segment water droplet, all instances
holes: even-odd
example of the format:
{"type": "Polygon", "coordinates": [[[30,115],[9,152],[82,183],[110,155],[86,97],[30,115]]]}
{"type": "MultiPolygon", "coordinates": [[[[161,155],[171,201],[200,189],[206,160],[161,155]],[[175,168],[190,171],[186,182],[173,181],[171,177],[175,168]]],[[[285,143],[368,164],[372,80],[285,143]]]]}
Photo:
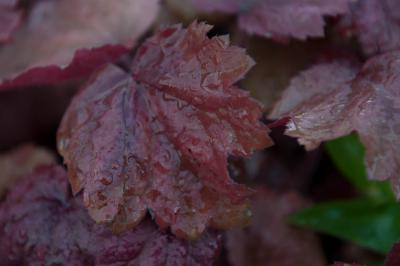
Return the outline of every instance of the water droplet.
{"type": "Polygon", "coordinates": [[[194,138],[193,138],[191,142],[193,144],[191,145],[195,145],[194,146],[199,144],[200,143],[200,139],[194,138]]]}
{"type": "Polygon", "coordinates": [[[68,140],[63,138],[58,142],[58,150],[61,151],[65,149],[68,144],[68,140]]]}
{"type": "Polygon", "coordinates": [[[177,108],[180,110],[181,110],[187,106],[187,104],[182,101],[178,99],[176,100],[177,104],[177,108]]]}
{"type": "Polygon", "coordinates": [[[117,163],[113,163],[111,166],[111,167],[113,170],[117,170],[119,168],[119,164],[117,163]]]}
{"type": "Polygon", "coordinates": [[[106,201],[107,199],[107,198],[103,193],[99,192],[98,191],[97,196],[100,201],[106,201]]]}
{"type": "Polygon", "coordinates": [[[185,182],[184,179],[180,179],[177,184],[177,185],[181,187],[184,186],[185,182]]]}
{"type": "Polygon", "coordinates": [[[110,174],[109,176],[103,177],[100,179],[100,182],[104,185],[109,185],[113,182],[113,178],[110,174]]]}

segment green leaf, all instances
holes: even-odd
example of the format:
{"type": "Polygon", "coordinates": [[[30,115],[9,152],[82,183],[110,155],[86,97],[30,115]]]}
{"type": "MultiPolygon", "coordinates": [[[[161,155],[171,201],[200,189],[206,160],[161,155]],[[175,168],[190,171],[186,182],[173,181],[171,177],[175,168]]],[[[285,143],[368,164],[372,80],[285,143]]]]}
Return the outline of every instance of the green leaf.
{"type": "Polygon", "coordinates": [[[374,181],[368,180],[365,169],[364,162],[364,148],[362,144],[355,133],[326,143],[325,147],[328,153],[339,170],[360,192],[369,197],[379,200],[387,200],[394,201],[395,197],[391,189],[389,181],[374,181]]]}
{"type": "Polygon", "coordinates": [[[378,203],[367,199],[363,200],[344,201],[339,201],[319,204],[311,208],[305,209],[290,216],[290,222],[296,225],[308,228],[317,231],[332,235],[336,237],[354,242],[362,246],[381,253],[386,254],[394,243],[400,239],[400,205],[395,202],[378,203]]]}

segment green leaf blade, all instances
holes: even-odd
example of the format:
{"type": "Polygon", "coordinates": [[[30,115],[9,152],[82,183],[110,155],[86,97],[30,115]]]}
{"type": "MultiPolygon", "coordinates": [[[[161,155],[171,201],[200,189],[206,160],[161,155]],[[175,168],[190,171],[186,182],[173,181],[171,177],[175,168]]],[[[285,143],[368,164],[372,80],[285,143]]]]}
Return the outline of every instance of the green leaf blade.
{"type": "Polygon", "coordinates": [[[389,181],[376,181],[368,180],[364,164],[364,156],[365,152],[362,144],[359,140],[357,134],[352,134],[327,142],[325,145],[326,150],[338,169],[355,187],[359,191],[366,196],[381,201],[394,201],[395,197],[391,189],[389,181]]]}
{"type": "Polygon", "coordinates": [[[296,225],[324,233],[329,234],[342,239],[348,240],[375,251],[384,254],[388,252],[393,244],[400,239],[400,206],[396,203],[389,203],[381,204],[368,200],[354,200],[350,201],[339,201],[319,204],[314,207],[298,212],[290,217],[290,222],[296,225]]]}

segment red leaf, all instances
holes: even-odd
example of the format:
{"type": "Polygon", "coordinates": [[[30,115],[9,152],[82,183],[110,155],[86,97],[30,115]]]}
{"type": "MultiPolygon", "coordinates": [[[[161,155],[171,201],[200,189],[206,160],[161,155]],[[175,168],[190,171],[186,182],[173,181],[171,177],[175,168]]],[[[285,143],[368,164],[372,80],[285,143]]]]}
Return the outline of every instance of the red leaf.
{"type": "Polygon", "coordinates": [[[232,266],[244,266],[248,265],[257,266],[267,266],[271,265],[290,266],[294,265],[301,266],[319,266],[326,265],[321,248],[315,235],[311,232],[302,230],[291,226],[287,223],[288,215],[309,205],[299,194],[292,192],[281,195],[265,190],[260,190],[253,202],[252,207],[254,215],[250,226],[244,229],[235,229],[227,232],[227,243],[228,257],[232,266]]]}
{"type": "Polygon", "coordinates": [[[100,64],[114,61],[131,46],[140,35],[150,26],[158,11],[158,0],[123,0],[115,2],[106,0],[60,0],[56,1],[36,1],[25,23],[16,34],[13,42],[2,46],[0,50],[0,61],[8,63],[0,65],[0,80],[6,83],[1,85],[0,89],[18,86],[33,85],[48,85],[74,78],[78,79],[90,73],[100,64]]]}
{"type": "Polygon", "coordinates": [[[270,0],[242,1],[231,0],[192,0],[199,9],[205,11],[218,11],[226,13],[239,13],[238,21],[240,28],[250,34],[255,34],[266,37],[284,41],[291,37],[304,40],[308,37],[324,37],[324,16],[334,16],[347,13],[349,0],[335,0],[337,1],[323,0],[316,1],[312,0],[280,0],[282,1],[270,0]]]}
{"type": "Polygon", "coordinates": [[[12,79],[8,80],[7,79],[0,83],[0,90],[4,90],[31,86],[38,86],[55,85],[61,82],[83,79],[87,77],[97,69],[105,64],[113,62],[129,51],[125,46],[119,45],[106,45],[98,48],[77,50],[71,62],[64,68],[54,65],[39,67],[33,67],[12,79]]]}
{"type": "Polygon", "coordinates": [[[369,55],[388,51],[400,48],[400,5],[398,0],[364,0],[360,1],[354,1],[352,5],[352,11],[342,18],[339,24],[339,30],[348,35],[356,35],[360,42],[365,53],[369,55]]]}
{"type": "Polygon", "coordinates": [[[157,227],[147,219],[136,228],[120,235],[113,235],[111,231],[104,226],[95,224],[90,218],[81,202],[81,197],[72,198],[70,194],[65,171],[60,167],[42,167],[16,185],[0,207],[0,254],[2,265],[51,265],[55,263],[59,265],[80,265],[84,266],[97,265],[147,265],[212,265],[220,247],[220,236],[213,232],[207,232],[202,238],[195,242],[189,242],[177,239],[171,234],[158,231],[157,227]]]}
{"type": "Polygon", "coordinates": [[[129,51],[125,46],[119,45],[107,45],[102,47],[90,49],[81,49],[76,52],[72,60],[67,67],[63,68],[56,65],[52,65],[40,67],[31,68],[12,79],[8,80],[7,79],[0,83],[0,90],[4,90],[31,86],[38,86],[55,85],[61,82],[83,79],[87,77],[97,69],[105,64],[113,62],[129,51]]]}
{"type": "Polygon", "coordinates": [[[10,41],[12,35],[16,29],[17,29],[20,24],[22,16],[22,14],[16,7],[18,3],[18,0],[0,0],[0,44],[5,42],[10,41]]]}
{"type": "Polygon", "coordinates": [[[176,26],[161,30],[140,47],[132,65],[133,77],[114,66],[108,66],[94,77],[73,100],[64,117],[58,133],[59,150],[69,168],[69,177],[75,194],[84,188],[84,200],[91,216],[98,222],[110,222],[117,232],[138,224],[148,209],[161,227],[170,226],[174,233],[184,237],[195,238],[209,225],[215,228],[224,228],[243,223],[247,218],[245,199],[249,192],[247,188],[230,180],[227,169],[227,155],[243,156],[271,144],[266,126],[259,122],[261,111],[259,104],[249,98],[248,93],[232,85],[246,73],[253,63],[241,48],[229,46],[227,37],[206,38],[209,25],[193,23],[187,30],[176,26]]]}
{"type": "Polygon", "coordinates": [[[294,137],[309,150],[318,146],[320,142],[336,138],[357,131],[366,149],[366,156],[365,160],[368,176],[372,179],[384,180],[390,178],[396,191],[399,192],[400,152],[399,148],[400,120],[400,95],[398,89],[400,78],[398,70],[400,66],[400,52],[396,51],[374,57],[368,60],[356,76],[352,79],[358,69],[342,63],[323,64],[315,66],[293,79],[283,98],[272,113],[272,117],[285,116],[291,116],[291,121],[287,126],[286,134],[294,137]]]}

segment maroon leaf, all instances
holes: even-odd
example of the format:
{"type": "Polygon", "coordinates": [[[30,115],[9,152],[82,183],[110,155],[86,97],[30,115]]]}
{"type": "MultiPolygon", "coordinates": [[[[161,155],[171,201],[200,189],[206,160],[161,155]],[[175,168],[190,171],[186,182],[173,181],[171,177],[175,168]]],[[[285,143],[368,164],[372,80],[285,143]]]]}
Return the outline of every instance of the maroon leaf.
{"type": "Polygon", "coordinates": [[[306,231],[290,226],[287,222],[288,215],[307,206],[305,200],[297,194],[292,192],[281,195],[268,191],[260,190],[252,205],[254,214],[250,227],[243,229],[235,229],[227,232],[227,241],[228,257],[232,266],[243,266],[247,265],[260,266],[276,265],[285,266],[290,266],[294,265],[303,266],[314,265],[312,266],[326,265],[323,255],[316,236],[311,232],[306,231]]]}
{"type": "Polygon", "coordinates": [[[114,66],[107,66],[91,80],[73,100],[64,117],[58,132],[58,142],[59,150],[69,168],[69,178],[75,194],[84,188],[84,200],[91,216],[98,222],[112,223],[115,231],[122,231],[134,226],[143,218],[148,209],[160,227],[170,226],[174,233],[182,237],[195,238],[209,225],[215,228],[225,228],[244,223],[248,216],[245,200],[250,190],[230,179],[227,169],[227,155],[243,156],[271,144],[266,126],[259,122],[261,111],[259,104],[249,98],[248,93],[237,88],[233,84],[241,78],[254,63],[239,47],[230,46],[227,37],[207,38],[206,33],[211,27],[202,23],[193,23],[186,29],[175,26],[161,30],[140,47],[132,65],[133,77],[114,66]]]}
{"type": "Polygon", "coordinates": [[[16,7],[18,3],[18,0],[0,0],[0,44],[6,42],[10,40],[13,33],[17,28],[20,24],[22,16],[22,14],[16,7]]]}
{"type": "Polygon", "coordinates": [[[101,265],[136,265],[140,266],[173,265],[212,265],[220,247],[220,236],[214,232],[207,232],[202,238],[195,242],[189,242],[177,239],[173,235],[159,231],[151,221],[147,220],[142,223],[136,228],[120,235],[113,235],[111,231],[104,226],[95,224],[88,215],[81,201],[82,197],[72,198],[70,194],[65,171],[61,167],[51,166],[40,168],[17,184],[0,207],[0,255],[3,265],[101,265]]]}
{"type": "Polygon", "coordinates": [[[357,131],[366,149],[366,155],[365,162],[369,178],[382,180],[391,178],[395,191],[399,192],[400,152],[399,148],[400,120],[400,97],[398,86],[400,79],[399,73],[400,61],[400,52],[390,52],[371,58],[365,64],[353,80],[352,76],[357,72],[357,68],[342,63],[322,64],[302,73],[299,77],[294,78],[286,93],[272,113],[272,117],[285,116],[290,116],[291,120],[287,126],[286,134],[298,138],[299,143],[303,144],[309,150],[316,147],[323,141],[333,139],[357,131]]]}
{"type": "Polygon", "coordinates": [[[20,88],[30,86],[42,86],[55,85],[61,82],[75,80],[80,80],[86,78],[97,69],[103,65],[115,61],[120,57],[128,52],[128,50],[125,46],[119,45],[106,45],[98,48],[77,50],[71,62],[65,68],[54,65],[39,67],[35,67],[31,68],[12,79],[4,80],[0,85],[0,90],[4,90],[16,88],[20,88]]]}
{"type": "Polygon", "coordinates": [[[240,27],[249,34],[254,34],[278,40],[286,40],[291,37],[304,40],[308,37],[320,37],[324,36],[324,16],[336,16],[348,12],[348,0],[339,0],[335,1],[325,0],[280,0],[282,1],[270,0],[240,1],[236,0],[192,0],[199,9],[205,11],[217,11],[227,13],[235,13],[239,14],[238,22],[240,27]]]}
{"type": "Polygon", "coordinates": [[[2,86],[7,88],[17,86],[23,86],[31,82],[35,85],[47,85],[73,78],[80,78],[95,69],[94,64],[102,64],[113,61],[126,51],[145,30],[150,26],[158,11],[158,0],[124,0],[113,2],[106,0],[60,0],[56,1],[36,1],[29,13],[29,16],[23,26],[15,35],[14,42],[0,47],[0,61],[8,63],[0,65],[0,80],[7,83],[2,86]]]}
{"type": "Polygon", "coordinates": [[[352,11],[342,18],[339,24],[340,31],[347,35],[356,35],[360,42],[365,53],[369,55],[388,51],[400,48],[400,5],[398,0],[363,0],[361,1],[354,1],[352,5],[352,11]]]}

